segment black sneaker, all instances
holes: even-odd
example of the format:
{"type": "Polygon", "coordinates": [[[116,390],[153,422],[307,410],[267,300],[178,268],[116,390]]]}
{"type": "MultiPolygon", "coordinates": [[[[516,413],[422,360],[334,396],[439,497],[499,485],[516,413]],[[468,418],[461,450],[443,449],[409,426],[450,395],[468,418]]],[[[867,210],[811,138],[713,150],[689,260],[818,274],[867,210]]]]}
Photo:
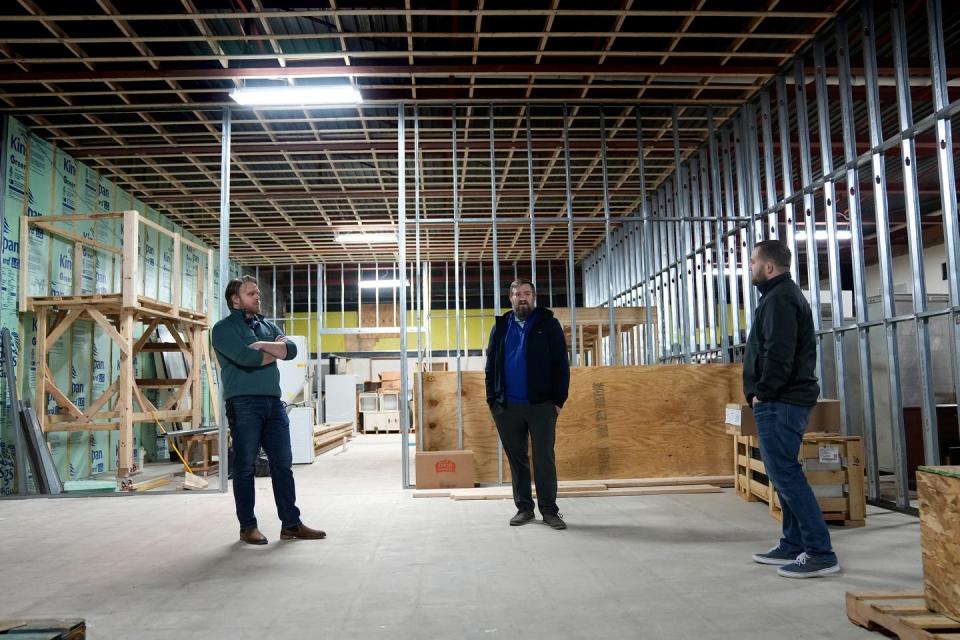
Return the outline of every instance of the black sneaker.
{"type": "Polygon", "coordinates": [[[535,517],[533,511],[527,511],[519,510],[515,516],[510,520],[510,526],[521,526],[528,523],[533,521],[535,517]]]}
{"type": "Polygon", "coordinates": [[[561,514],[557,513],[558,514],[543,514],[543,522],[552,528],[558,530],[562,530],[567,528],[566,524],[563,520],[561,514]]]}
{"type": "Polygon", "coordinates": [[[765,553],[752,554],[752,559],[756,562],[761,564],[782,566],[790,564],[794,562],[801,552],[789,552],[785,550],[779,544],[765,553]]]}

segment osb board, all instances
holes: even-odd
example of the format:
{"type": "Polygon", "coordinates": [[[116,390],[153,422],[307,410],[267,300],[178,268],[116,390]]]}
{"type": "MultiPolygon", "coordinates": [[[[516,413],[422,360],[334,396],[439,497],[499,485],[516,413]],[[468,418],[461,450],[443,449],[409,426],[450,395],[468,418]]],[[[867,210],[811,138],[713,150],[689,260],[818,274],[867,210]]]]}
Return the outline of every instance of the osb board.
{"type": "Polygon", "coordinates": [[[917,480],[921,526],[921,539],[925,596],[930,609],[960,622],[960,467],[931,467],[918,469],[917,480]]]}
{"type": "MultiPolygon", "coordinates": [[[[743,396],[739,365],[678,365],[670,366],[572,368],[569,399],[558,419],[556,453],[559,480],[592,480],[598,478],[635,478],[728,475],[730,440],[724,429],[725,404],[743,396]]],[[[463,448],[473,450],[477,483],[492,483],[497,481],[497,434],[487,405],[483,372],[463,372],[463,448]]],[[[432,372],[424,374],[424,446],[427,451],[458,449],[457,432],[456,372],[432,372]]],[[[509,479],[508,466],[504,458],[504,480],[509,479]]]]}

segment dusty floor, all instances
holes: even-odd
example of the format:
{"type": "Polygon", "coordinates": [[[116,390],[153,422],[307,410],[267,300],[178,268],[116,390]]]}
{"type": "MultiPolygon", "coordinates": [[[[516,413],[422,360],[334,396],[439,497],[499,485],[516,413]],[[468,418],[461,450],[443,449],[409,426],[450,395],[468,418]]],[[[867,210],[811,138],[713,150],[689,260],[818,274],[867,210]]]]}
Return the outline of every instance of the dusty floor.
{"type": "Polygon", "coordinates": [[[777,577],[774,568],[753,564],[750,553],[771,547],[779,530],[762,505],[742,502],[730,489],[723,494],[563,499],[560,507],[571,528],[558,533],[540,524],[511,529],[506,523],[514,511],[511,502],[414,499],[400,488],[399,436],[361,436],[344,452],[328,452],[310,466],[296,466],[299,500],[306,524],[327,530],[328,540],[281,542],[268,479],[258,479],[258,517],[270,544],[261,548],[238,544],[231,494],[0,501],[0,618],[80,617],[87,619],[90,638],[489,638],[735,638],[742,640],[765,638],[882,638],[850,624],[844,613],[844,592],[916,588],[922,583],[917,519],[871,508],[867,528],[831,530],[845,571],[832,579],[797,581],[777,577]]]}

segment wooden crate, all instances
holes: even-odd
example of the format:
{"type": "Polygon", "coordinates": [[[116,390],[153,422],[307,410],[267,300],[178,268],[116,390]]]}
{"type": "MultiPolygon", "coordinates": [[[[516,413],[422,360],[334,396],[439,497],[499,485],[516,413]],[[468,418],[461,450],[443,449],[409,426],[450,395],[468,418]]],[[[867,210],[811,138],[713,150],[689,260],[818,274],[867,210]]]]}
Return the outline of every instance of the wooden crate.
{"type": "Polygon", "coordinates": [[[928,608],[922,592],[882,592],[878,593],[846,593],[846,614],[852,623],[870,630],[882,630],[903,640],[960,640],[960,623],[947,617],[932,611],[928,608]]]}
{"type": "Polygon", "coordinates": [[[920,467],[917,472],[917,482],[921,528],[921,541],[923,562],[924,590],[927,605],[931,610],[949,617],[960,623],[960,466],[941,466],[937,467],[920,467]]]}
{"type": "MultiPolygon", "coordinates": [[[[806,461],[819,461],[821,447],[834,447],[838,450],[841,461],[840,469],[832,470],[805,470],[807,478],[812,487],[825,486],[844,486],[842,497],[817,497],[826,522],[847,527],[865,526],[866,508],[862,440],[858,437],[846,437],[827,434],[806,434],[800,456],[806,467],[811,464],[806,461]]],[[[782,511],[779,497],[768,477],[759,452],[759,442],[757,436],[742,436],[734,433],[734,468],[735,490],[740,497],[747,501],[762,501],[768,504],[771,516],[782,521],[782,511]]]]}
{"type": "MultiPolygon", "coordinates": [[[[572,368],[568,400],[558,418],[555,451],[559,480],[583,480],[611,478],[712,476],[729,474],[730,437],[724,431],[723,417],[726,404],[742,396],[741,365],[710,364],[627,367],[572,368]]],[[[483,372],[462,372],[463,447],[474,451],[477,482],[484,483],[498,482],[498,435],[488,406],[483,372]]],[[[459,446],[456,372],[432,372],[416,376],[423,381],[423,450],[430,451],[454,450],[459,446]]],[[[509,481],[509,466],[504,455],[502,463],[504,481],[509,481]]]]}

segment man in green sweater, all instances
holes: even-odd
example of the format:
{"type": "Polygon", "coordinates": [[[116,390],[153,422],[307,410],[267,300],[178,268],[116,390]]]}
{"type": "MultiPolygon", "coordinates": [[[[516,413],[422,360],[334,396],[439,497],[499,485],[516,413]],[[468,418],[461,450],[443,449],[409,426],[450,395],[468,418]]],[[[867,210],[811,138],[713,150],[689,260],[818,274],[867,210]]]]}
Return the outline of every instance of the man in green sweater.
{"type": "Polygon", "coordinates": [[[240,524],[240,542],[257,545],[267,545],[267,539],[258,529],[254,511],[255,499],[254,467],[261,445],[268,457],[275,500],[282,527],[280,533],[281,539],[325,539],[325,532],[309,528],[300,521],[300,512],[296,506],[295,486],[292,471],[292,452],[287,414],[280,398],[279,371],[276,360],[292,360],[297,353],[295,344],[286,338],[275,324],[267,321],[260,315],[261,299],[257,281],[249,275],[229,281],[224,296],[232,312],[213,327],[212,342],[221,366],[222,391],[226,404],[226,414],[232,437],[234,453],[233,485],[237,516],[240,524]]]}

